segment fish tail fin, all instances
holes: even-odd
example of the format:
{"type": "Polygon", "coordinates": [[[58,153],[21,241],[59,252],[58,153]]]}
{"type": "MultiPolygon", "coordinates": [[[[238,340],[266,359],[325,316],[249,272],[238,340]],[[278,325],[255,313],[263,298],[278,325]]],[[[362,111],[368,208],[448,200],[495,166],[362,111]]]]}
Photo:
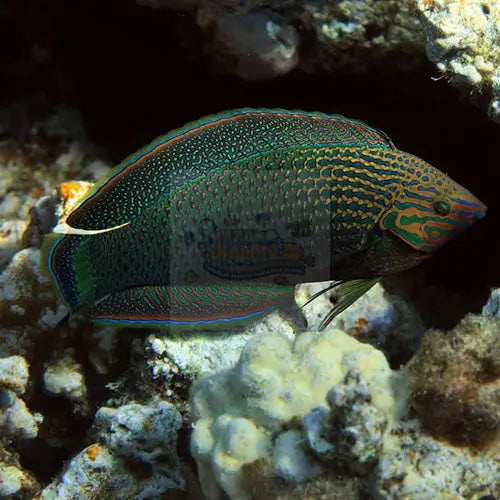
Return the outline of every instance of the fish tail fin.
{"type": "Polygon", "coordinates": [[[61,234],[49,233],[45,235],[40,248],[40,264],[41,270],[46,277],[51,278],[53,277],[51,269],[51,264],[49,260],[52,247],[61,236],[61,234]]]}
{"type": "Polygon", "coordinates": [[[79,235],[68,235],[51,233],[45,236],[41,254],[42,262],[46,263],[45,269],[55,286],[61,298],[67,305],[72,313],[76,311],[84,304],[90,304],[95,301],[98,278],[93,271],[88,246],[90,237],[79,235]]]}
{"type": "Polygon", "coordinates": [[[294,286],[278,286],[235,284],[218,284],[210,286],[195,285],[177,286],[143,286],[129,289],[106,296],[89,309],[89,317],[92,321],[113,323],[123,326],[137,326],[184,327],[208,329],[220,329],[245,325],[294,299],[294,286]]]}

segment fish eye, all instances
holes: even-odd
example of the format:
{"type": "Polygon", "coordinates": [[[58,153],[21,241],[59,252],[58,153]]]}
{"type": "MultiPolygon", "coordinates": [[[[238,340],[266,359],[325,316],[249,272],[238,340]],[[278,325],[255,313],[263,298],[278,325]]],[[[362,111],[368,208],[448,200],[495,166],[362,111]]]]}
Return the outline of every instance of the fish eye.
{"type": "Polygon", "coordinates": [[[451,208],[449,203],[443,200],[439,200],[435,202],[434,201],[433,207],[435,212],[439,215],[444,216],[448,215],[451,211],[451,208]]]}

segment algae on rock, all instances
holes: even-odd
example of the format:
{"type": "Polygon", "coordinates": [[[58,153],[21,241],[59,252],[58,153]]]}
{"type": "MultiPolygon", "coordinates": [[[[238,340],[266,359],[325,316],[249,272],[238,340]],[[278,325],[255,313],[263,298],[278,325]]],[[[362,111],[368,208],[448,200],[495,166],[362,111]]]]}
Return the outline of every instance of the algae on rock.
{"type": "Polygon", "coordinates": [[[432,330],[427,333],[418,352],[406,368],[409,374],[412,388],[412,403],[427,432],[434,436],[446,439],[452,443],[474,447],[495,446],[500,450],[500,318],[468,315],[452,331],[446,332],[432,330]]]}

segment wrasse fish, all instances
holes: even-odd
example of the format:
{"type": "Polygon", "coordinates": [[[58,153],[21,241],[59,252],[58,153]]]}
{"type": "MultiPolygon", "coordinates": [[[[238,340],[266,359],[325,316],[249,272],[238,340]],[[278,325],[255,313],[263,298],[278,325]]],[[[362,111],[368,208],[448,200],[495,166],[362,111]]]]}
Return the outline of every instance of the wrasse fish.
{"type": "Polygon", "coordinates": [[[84,310],[91,320],[131,325],[179,325],[213,327],[242,324],[292,301],[296,283],[332,280],[344,287],[342,298],[324,321],[324,325],[363,294],[382,277],[416,265],[485,214],[486,206],[468,191],[422,159],[397,149],[385,134],[361,122],[337,115],[269,109],[241,109],[207,117],[159,138],[129,157],[96,184],[46,238],[43,248],[50,274],[70,313],[84,310]]]}

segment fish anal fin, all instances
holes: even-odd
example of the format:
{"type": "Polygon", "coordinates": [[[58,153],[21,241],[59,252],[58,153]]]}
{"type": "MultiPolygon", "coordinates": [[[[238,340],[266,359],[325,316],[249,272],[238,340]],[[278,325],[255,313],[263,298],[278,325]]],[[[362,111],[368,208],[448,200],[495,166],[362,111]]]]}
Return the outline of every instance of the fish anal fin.
{"type": "Polygon", "coordinates": [[[210,286],[191,285],[179,286],[141,286],[108,295],[97,302],[90,308],[89,317],[92,321],[116,324],[121,326],[142,327],[152,326],[163,327],[185,327],[207,329],[222,329],[246,324],[287,303],[294,298],[294,286],[272,286],[256,284],[218,284],[210,286]]]}

